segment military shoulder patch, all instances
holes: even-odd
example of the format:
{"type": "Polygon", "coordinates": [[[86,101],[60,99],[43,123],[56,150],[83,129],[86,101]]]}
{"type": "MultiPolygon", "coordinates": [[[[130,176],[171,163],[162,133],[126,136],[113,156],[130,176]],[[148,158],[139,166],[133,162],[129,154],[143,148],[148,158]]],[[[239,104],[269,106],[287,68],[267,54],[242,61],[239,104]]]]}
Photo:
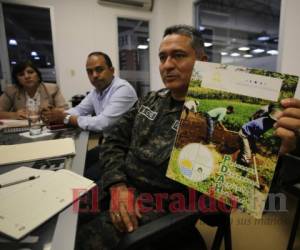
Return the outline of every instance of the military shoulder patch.
{"type": "Polygon", "coordinates": [[[156,118],[157,114],[157,112],[151,110],[149,107],[142,105],[139,109],[138,113],[142,114],[143,115],[149,119],[150,120],[154,120],[156,118]]]}
{"type": "Polygon", "coordinates": [[[179,120],[175,120],[173,124],[172,125],[172,129],[176,131],[177,132],[179,125],[179,120]]]}

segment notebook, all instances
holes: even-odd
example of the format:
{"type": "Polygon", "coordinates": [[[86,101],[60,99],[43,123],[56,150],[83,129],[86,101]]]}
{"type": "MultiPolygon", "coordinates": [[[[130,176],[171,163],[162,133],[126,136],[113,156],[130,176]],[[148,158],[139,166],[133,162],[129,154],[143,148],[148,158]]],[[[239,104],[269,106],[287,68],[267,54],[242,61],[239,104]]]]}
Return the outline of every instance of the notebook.
{"type": "Polygon", "coordinates": [[[69,155],[75,155],[75,146],[73,138],[63,138],[65,139],[60,139],[40,141],[20,144],[10,145],[0,145],[0,154],[1,156],[0,161],[0,165],[15,164],[13,163],[27,162],[32,161],[49,158],[58,157],[69,155]]]}
{"type": "Polygon", "coordinates": [[[0,232],[15,239],[20,239],[72,203],[81,196],[96,185],[94,182],[71,171],[63,169],[56,171],[42,170],[25,167],[21,167],[1,175],[0,176],[0,185],[4,185],[15,181],[24,180],[20,183],[0,188],[0,232]],[[34,176],[31,181],[27,179],[34,176]],[[81,189],[80,193],[75,191],[81,189]]]}
{"type": "Polygon", "coordinates": [[[23,127],[28,127],[28,120],[22,120],[6,119],[0,119],[0,129],[2,128],[6,128],[23,127]]]}

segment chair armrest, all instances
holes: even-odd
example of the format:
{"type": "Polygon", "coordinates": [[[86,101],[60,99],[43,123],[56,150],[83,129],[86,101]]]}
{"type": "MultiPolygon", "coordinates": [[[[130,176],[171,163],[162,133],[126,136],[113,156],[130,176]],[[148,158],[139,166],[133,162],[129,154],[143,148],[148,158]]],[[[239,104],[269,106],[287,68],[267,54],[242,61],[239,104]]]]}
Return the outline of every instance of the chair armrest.
{"type": "Polygon", "coordinates": [[[290,186],[292,185],[300,182],[300,157],[294,155],[288,154],[283,156],[282,157],[282,162],[280,172],[280,180],[283,186],[290,186]]]}
{"type": "MultiPolygon", "coordinates": [[[[199,218],[199,212],[187,212],[185,213],[177,213],[169,214],[147,224],[140,227],[132,233],[129,233],[121,239],[119,243],[115,249],[121,250],[130,249],[130,250],[135,249],[139,249],[140,246],[145,246],[148,242],[153,241],[153,239],[159,235],[160,237],[174,229],[184,224],[195,221],[199,218]]],[[[200,233],[198,237],[201,237],[200,233]]]]}

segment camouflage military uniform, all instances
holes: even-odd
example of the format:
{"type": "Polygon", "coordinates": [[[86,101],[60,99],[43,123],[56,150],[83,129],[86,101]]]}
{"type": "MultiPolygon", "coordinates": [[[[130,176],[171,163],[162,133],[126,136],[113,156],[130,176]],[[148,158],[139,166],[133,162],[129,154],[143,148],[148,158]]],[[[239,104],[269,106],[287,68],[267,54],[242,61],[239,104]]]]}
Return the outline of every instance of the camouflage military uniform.
{"type": "Polygon", "coordinates": [[[183,102],[176,101],[172,98],[168,90],[162,90],[158,92],[151,92],[140,102],[136,104],[112,129],[109,137],[105,139],[106,141],[102,149],[103,154],[100,159],[104,166],[104,172],[102,178],[102,190],[114,184],[121,182],[128,183],[143,191],[160,191],[169,190],[171,191],[178,190],[179,185],[175,182],[165,177],[167,167],[170,155],[174,142],[177,128],[179,124],[179,119],[183,104],[183,102]]]}
{"type": "MultiPolygon", "coordinates": [[[[100,158],[103,169],[103,173],[101,181],[101,191],[106,190],[112,185],[118,183],[126,183],[128,187],[133,187],[138,195],[139,192],[160,193],[165,192],[169,193],[187,191],[186,187],[165,177],[170,155],[174,142],[182,108],[184,102],[177,101],[172,98],[169,90],[164,89],[157,92],[151,92],[144,98],[140,101],[120,119],[118,123],[112,127],[110,133],[105,139],[105,143],[102,145],[100,158]]],[[[118,232],[111,223],[108,212],[106,211],[100,213],[98,217],[89,223],[80,228],[77,237],[77,249],[110,249],[115,246],[123,234],[118,232]]],[[[147,223],[165,214],[152,211],[143,215],[140,225],[147,223]]],[[[156,204],[146,204],[149,207],[156,204]]],[[[189,232],[192,235],[191,229],[189,232]]]]}

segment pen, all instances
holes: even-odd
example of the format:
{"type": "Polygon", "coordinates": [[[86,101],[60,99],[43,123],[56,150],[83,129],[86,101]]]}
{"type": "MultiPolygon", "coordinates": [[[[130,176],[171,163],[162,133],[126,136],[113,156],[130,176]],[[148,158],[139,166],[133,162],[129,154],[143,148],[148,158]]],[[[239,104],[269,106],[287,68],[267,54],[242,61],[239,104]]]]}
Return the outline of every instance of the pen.
{"type": "Polygon", "coordinates": [[[9,182],[4,184],[0,184],[0,188],[2,188],[10,186],[21,183],[28,181],[30,181],[38,178],[41,176],[32,176],[28,177],[21,179],[9,182]]]}

